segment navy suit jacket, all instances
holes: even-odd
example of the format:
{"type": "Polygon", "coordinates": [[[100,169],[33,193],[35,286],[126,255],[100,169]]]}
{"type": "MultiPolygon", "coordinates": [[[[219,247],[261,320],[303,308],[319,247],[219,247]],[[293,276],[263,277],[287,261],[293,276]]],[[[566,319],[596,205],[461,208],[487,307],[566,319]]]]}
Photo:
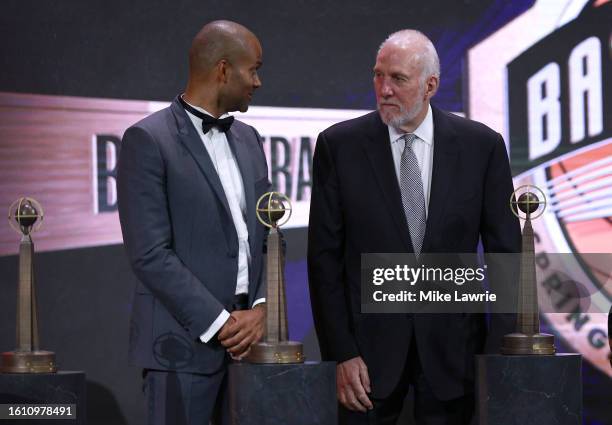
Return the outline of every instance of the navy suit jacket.
{"type": "MultiPolygon", "coordinates": [[[[127,129],[123,137],[118,165],[118,206],[125,247],[132,267],[139,281],[135,290],[130,329],[129,357],[132,364],[145,368],[200,373],[212,373],[222,368],[225,350],[214,337],[208,344],[201,343],[199,338],[224,309],[230,310],[236,287],[238,251],[238,240],[228,204],[218,175],[202,141],[177,97],[169,107],[151,115],[127,129]]],[[[255,216],[256,201],[269,187],[267,168],[261,140],[254,128],[236,120],[226,135],[242,175],[246,199],[251,262],[249,270],[249,302],[266,295],[262,282],[262,255],[264,229],[255,216]]]]}
{"type": "MultiPolygon", "coordinates": [[[[404,215],[399,185],[395,171],[387,126],[381,121],[378,111],[334,125],[320,134],[315,148],[308,245],[309,282],[314,319],[323,359],[341,362],[362,355],[368,368],[374,397],[386,397],[395,387],[402,373],[408,354],[413,332],[424,373],[436,396],[441,399],[452,399],[473,390],[474,354],[485,351],[497,352],[504,334],[514,331],[514,317],[493,315],[489,331],[483,315],[433,314],[429,315],[379,314],[361,314],[360,253],[390,253],[413,252],[408,226],[404,215]]],[[[433,108],[434,152],[429,207],[422,252],[437,253],[475,253],[481,237],[486,252],[521,252],[519,220],[509,210],[509,199],[513,189],[508,159],[502,137],[484,125],[433,108]]]]}

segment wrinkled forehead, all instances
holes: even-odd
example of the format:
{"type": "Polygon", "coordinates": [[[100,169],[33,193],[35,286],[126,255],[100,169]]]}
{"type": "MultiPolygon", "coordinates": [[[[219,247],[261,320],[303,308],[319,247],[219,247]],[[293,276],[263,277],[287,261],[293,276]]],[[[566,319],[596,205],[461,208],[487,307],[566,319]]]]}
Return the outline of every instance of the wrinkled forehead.
{"type": "Polygon", "coordinates": [[[386,43],[377,54],[375,68],[380,67],[385,67],[401,69],[408,71],[412,71],[421,67],[421,51],[413,44],[406,44],[406,43],[399,45],[395,43],[386,43]]]}

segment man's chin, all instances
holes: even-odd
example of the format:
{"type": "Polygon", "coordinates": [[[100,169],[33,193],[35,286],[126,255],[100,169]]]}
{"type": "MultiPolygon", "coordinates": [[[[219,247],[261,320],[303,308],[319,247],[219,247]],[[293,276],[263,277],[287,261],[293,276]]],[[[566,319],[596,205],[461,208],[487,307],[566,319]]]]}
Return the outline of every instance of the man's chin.
{"type": "Polygon", "coordinates": [[[382,121],[387,125],[389,125],[394,122],[394,121],[397,117],[393,114],[382,110],[379,107],[378,111],[382,121]]]}
{"type": "Polygon", "coordinates": [[[378,108],[378,115],[380,115],[380,119],[386,124],[389,125],[389,121],[391,121],[392,117],[388,112],[384,112],[379,106],[378,108]]]}

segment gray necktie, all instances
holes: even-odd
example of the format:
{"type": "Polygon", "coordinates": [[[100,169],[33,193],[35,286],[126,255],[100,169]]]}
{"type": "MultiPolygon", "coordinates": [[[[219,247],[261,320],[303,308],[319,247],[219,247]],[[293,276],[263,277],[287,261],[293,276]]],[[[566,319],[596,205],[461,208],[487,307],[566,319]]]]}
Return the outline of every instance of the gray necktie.
{"type": "Polygon", "coordinates": [[[405,143],[401,158],[400,167],[400,187],[403,206],[409,229],[414,251],[417,255],[421,252],[425,231],[426,222],[425,201],[422,181],[417,159],[412,149],[412,145],[416,137],[414,134],[406,134],[403,137],[405,143]]]}

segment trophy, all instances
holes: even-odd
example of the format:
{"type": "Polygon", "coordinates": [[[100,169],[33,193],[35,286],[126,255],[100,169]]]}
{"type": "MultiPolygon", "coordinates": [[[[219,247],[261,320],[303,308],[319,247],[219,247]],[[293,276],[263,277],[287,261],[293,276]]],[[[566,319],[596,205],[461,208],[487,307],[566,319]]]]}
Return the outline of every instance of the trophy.
{"type": "Polygon", "coordinates": [[[258,220],[265,226],[270,229],[267,239],[266,312],[265,334],[263,340],[252,345],[246,360],[252,363],[304,363],[302,343],[288,340],[288,328],[286,302],[285,294],[283,240],[278,228],[289,220],[291,213],[291,207],[290,200],[283,194],[276,192],[268,192],[261,196],[257,202],[256,212],[258,220]]]}
{"type": "Polygon", "coordinates": [[[2,353],[0,359],[0,372],[7,373],[50,373],[57,372],[54,352],[39,350],[38,326],[33,268],[34,245],[30,234],[39,229],[43,219],[43,210],[40,204],[32,198],[22,197],[9,206],[9,223],[13,229],[22,235],[19,253],[19,283],[17,299],[17,314],[16,333],[17,347],[15,351],[2,353]]]}
{"type": "Polygon", "coordinates": [[[550,355],[555,353],[554,335],[540,333],[539,313],[536,280],[534,237],[531,220],[539,217],[544,211],[546,207],[546,198],[544,194],[538,187],[531,185],[524,185],[515,190],[510,197],[510,208],[517,217],[525,220],[522,236],[522,249],[520,265],[520,272],[517,327],[516,332],[504,336],[501,351],[505,355],[550,355]],[[537,196],[536,191],[540,194],[542,200],[537,196]],[[519,211],[523,213],[524,217],[520,216],[519,211]]]}

